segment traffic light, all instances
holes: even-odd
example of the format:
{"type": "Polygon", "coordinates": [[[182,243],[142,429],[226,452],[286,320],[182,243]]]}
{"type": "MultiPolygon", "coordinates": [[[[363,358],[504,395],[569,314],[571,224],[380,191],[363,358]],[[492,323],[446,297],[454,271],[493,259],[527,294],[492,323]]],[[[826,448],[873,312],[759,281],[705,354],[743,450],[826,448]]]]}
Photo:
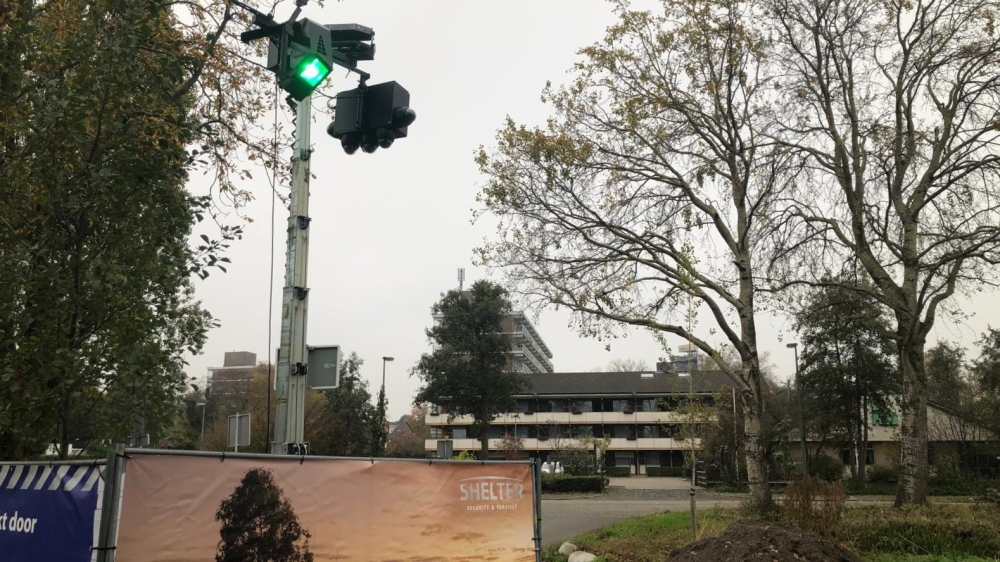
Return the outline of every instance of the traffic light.
{"type": "Polygon", "coordinates": [[[280,24],[280,31],[269,44],[268,67],[276,73],[279,85],[284,90],[295,100],[300,101],[313,92],[332,70],[334,63],[330,50],[330,32],[327,28],[308,19],[303,19],[280,24]]]}
{"type": "Polygon", "coordinates": [[[353,70],[361,60],[374,60],[375,45],[370,43],[375,33],[369,28],[356,24],[320,25],[308,19],[294,20],[279,24],[261,14],[260,29],[242,34],[243,41],[251,41],[257,38],[270,37],[267,68],[275,73],[280,87],[296,100],[301,101],[315,90],[331,72],[335,64],[353,70]]]}
{"type": "Polygon", "coordinates": [[[335,120],[328,127],[328,133],[335,138],[339,139],[346,153],[352,154],[360,148],[367,153],[374,153],[379,147],[389,148],[397,138],[406,138],[408,131],[408,126],[414,122],[417,113],[409,107],[409,92],[396,82],[389,82],[370,86],[362,84],[358,88],[338,93],[335,120]]]}

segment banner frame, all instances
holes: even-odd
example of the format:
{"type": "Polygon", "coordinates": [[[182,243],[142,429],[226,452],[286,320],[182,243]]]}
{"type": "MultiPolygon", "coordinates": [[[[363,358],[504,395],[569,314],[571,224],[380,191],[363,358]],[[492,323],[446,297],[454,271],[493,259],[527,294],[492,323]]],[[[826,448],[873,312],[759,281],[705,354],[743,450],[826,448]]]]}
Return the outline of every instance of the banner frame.
{"type": "MultiPolygon", "coordinates": [[[[114,562],[118,537],[118,527],[122,497],[124,493],[123,486],[128,460],[134,456],[169,456],[215,458],[225,462],[226,458],[260,460],[297,459],[302,463],[308,460],[331,461],[367,461],[439,464],[531,465],[533,516],[534,514],[533,539],[536,562],[542,562],[541,509],[541,461],[536,458],[513,460],[472,460],[364,457],[305,455],[278,455],[263,453],[230,453],[223,451],[206,451],[129,448],[120,443],[107,459],[96,461],[100,464],[106,464],[104,497],[100,499],[104,510],[98,544],[98,562],[114,562]]],[[[90,464],[94,461],[77,464],[90,464]]]]}
{"type": "MultiPolygon", "coordinates": [[[[111,518],[110,512],[103,511],[105,502],[110,488],[114,488],[111,482],[117,479],[109,479],[108,468],[108,459],[113,458],[109,454],[109,458],[75,459],[58,460],[58,459],[18,461],[0,461],[0,464],[7,466],[39,466],[52,467],[63,466],[102,467],[98,472],[98,478],[104,481],[104,492],[98,496],[98,508],[101,512],[101,518],[98,524],[102,530],[111,518]]],[[[107,551],[105,537],[102,531],[97,538],[97,544],[91,544],[91,553],[97,551],[97,561],[102,562],[101,554],[107,551]]],[[[117,521],[117,510],[113,515],[117,521]]]]}

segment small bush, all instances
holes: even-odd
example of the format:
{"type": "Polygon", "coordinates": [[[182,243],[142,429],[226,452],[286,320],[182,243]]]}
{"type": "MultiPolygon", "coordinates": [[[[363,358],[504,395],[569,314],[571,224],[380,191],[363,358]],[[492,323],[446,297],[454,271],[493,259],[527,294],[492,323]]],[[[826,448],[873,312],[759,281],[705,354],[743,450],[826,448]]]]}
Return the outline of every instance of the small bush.
{"type": "Polygon", "coordinates": [[[604,486],[604,479],[599,476],[591,476],[543,475],[541,483],[542,493],[578,493],[601,492],[604,486]]]}
{"type": "Polygon", "coordinates": [[[845,467],[844,463],[839,459],[825,455],[819,455],[815,458],[810,460],[809,464],[811,476],[817,477],[825,481],[830,482],[842,480],[845,467]]]}
{"type": "Polygon", "coordinates": [[[596,474],[596,470],[592,467],[582,466],[567,466],[563,469],[565,470],[565,474],[575,476],[592,476],[596,474]]]}
{"type": "Polygon", "coordinates": [[[825,483],[818,478],[807,477],[790,482],[784,492],[782,507],[782,518],[787,522],[804,530],[831,537],[836,536],[844,513],[846,498],[843,487],[839,482],[825,483]]]}
{"type": "Polygon", "coordinates": [[[653,477],[681,477],[685,476],[685,471],[683,467],[656,467],[648,466],[646,469],[646,475],[653,477]]]}
{"type": "Polygon", "coordinates": [[[631,467],[608,467],[608,475],[612,477],[627,477],[631,475],[631,467]]]}
{"type": "Polygon", "coordinates": [[[898,480],[898,471],[892,467],[877,465],[872,467],[868,476],[868,482],[875,484],[895,484],[898,480]]]}
{"type": "Polygon", "coordinates": [[[978,500],[989,503],[1000,505],[1000,491],[996,488],[987,488],[985,492],[978,500]]]}

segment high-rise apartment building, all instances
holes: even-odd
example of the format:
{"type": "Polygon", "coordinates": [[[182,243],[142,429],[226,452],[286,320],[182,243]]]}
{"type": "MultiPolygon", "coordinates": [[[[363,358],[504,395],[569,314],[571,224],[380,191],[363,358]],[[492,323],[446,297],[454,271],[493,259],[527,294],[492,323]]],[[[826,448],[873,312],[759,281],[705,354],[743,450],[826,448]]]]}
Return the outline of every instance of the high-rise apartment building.
{"type": "Polygon", "coordinates": [[[234,386],[252,381],[256,366],[256,354],[248,351],[234,351],[225,353],[223,366],[209,368],[209,384],[213,392],[219,394],[225,394],[233,391],[234,386]]]}

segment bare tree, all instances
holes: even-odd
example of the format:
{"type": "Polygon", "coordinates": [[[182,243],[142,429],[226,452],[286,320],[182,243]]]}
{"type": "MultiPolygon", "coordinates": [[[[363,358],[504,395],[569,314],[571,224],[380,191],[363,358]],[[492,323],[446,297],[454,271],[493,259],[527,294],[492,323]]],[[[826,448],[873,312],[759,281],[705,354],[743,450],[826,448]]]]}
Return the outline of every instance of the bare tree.
{"type": "Polygon", "coordinates": [[[607,371],[612,372],[637,372],[650,370],[648,364],[645,360],[632,358],[627,358],[623,359],[619,358],[609,362],[607,366],[607,371]]]}
{"type": "Polygon", "coordinates": [[[482,263],[502,267],[530,305],[566,307],[575,313],[575,324],[582,334],[600,338],[613,337],[625,324],[681,337],[714,359],[733,380],[744,406],[749,478],[754,502],[763,507],[770,503],[764,447],[761,440],[762,379],[756,335],[757,257],[768,251],[772,213],[785,156],[759,143],[765,123],[762,107],[770,93],[762,69],[765,43],[754,29],[745,25],[745,4],[729,0],[707,2],[663,2],[662,13],[632,11],[625,1],[616,2],[617,20],[604,41],[583,49],[575,80],[563,90],[546,89],[544,96],[556,113],[545,128],[530,130],[511,121],[499,132],[494,153],[481,152],[477,160],[489,181],[479,199],[500,221],[499,239],[478,250],[482,263]],[[680,317],[689,300],[707,309],[711,326],[740,356],[734,367],[721,358],[718,346],[688,330],[688,316],[680,317]]]}
{"type": "Polygon", "coordinates": [[[938,316],[948,312],[948,299],[964,288],[976,290],[995,279],[989,266],[998,262],[1000,241],[1000,158],[997,153],[1000,116],[1000,35],[995,25],[997,4],[989,0],[892,0],[877,3],[866,0],[769,0],[766,22],[776,42],[775,75],[783,101],[769,132],[777,142],[802,160],[798,169],[796,202],[788,216],[801,227],[790,235],[786,256],[797,268],[781,271],[779,287],[800,282],[823,286],[822,277],[847,261],[866,271],[875,286],[869,292],[893,312],[899,362],[903,380],[900,475],[895,505],[924,502],[927,494],[927,378],[924,365],[924,343],[938,316]]]}

